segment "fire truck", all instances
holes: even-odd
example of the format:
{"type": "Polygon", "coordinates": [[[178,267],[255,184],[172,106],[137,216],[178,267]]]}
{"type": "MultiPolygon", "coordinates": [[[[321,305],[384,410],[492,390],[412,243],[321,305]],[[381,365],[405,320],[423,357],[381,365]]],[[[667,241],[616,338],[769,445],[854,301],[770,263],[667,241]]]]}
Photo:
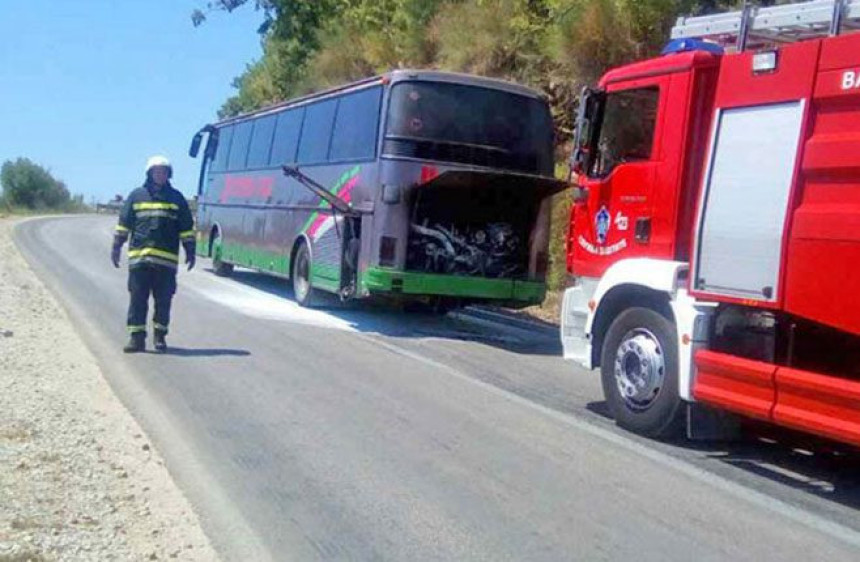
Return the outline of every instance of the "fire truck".
{"type": "Polygon", "coordinates": [[[567,266],[576,283],[564,293],[561,334],[565,358],[600,371],[607,406],[619,426],[646,436],[662,437],[694,427],[697,420],[751,418],[860,446],[860,32],[860,0],[817,0],[769,7],[748,6],[736,12],[679,19],[661,56],[608,71],[596,87],[584,89],[578,111],[572,166],[578,180],[567,243],[567,266]]]}

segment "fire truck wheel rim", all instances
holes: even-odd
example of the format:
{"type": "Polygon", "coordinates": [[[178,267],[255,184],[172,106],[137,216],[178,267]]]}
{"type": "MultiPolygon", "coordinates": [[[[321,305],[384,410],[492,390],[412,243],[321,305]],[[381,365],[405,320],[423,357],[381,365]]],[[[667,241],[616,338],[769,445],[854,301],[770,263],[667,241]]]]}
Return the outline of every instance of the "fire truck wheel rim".
{"type": "Polygon", "coordinates": [[[637,411],[647,410],[654,402],[659,395],[665,378],[665,357],[658,338],[648,330],[641,327],[628,332],[622,339],[618,347],[615,358],[614,371],[618,391],[628,408],[637,411]]]}

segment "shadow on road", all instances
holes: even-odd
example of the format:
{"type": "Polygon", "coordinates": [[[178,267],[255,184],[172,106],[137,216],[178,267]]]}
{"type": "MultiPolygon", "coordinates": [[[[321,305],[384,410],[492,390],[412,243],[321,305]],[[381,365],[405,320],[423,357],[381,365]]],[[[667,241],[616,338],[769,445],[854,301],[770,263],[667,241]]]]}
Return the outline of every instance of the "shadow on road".
{"type": "Polygon", "coordinates": [[[169,347],[166,354],[171,356],[186,357],[212,357],[229,356],[242,357],[251,356],[250,352],[246,350],[226,349],[206,349],[204,348],[196,349],[176,347],[169,347]]]}
{"type": "MultiPolygon", "coordinates": [[[[706,465],[712,462],[723,463],[751,474],[853,509],[860,509],[860,452],[848,446],[761,423],[752,422],[744,424],[741,437],[732,441],[694,441],[681,437],[667,441],[668,445],[700,453],[706,460],[706,465]]],[[[586,405],[587,410],[605,419],[612,419],[606,401],[595,401],[586,405]]]]}
{"type": "MultiPolygon", "coordinates": [[[[526,355],[561,356],[561,347],[557,337],[549,337],[541,333],[530,334],[523,331],[522,336],[503,333],[484,326],[474,326],[446,315],[429,312],[404,311],[401,307],[390,301],[380,300],[351,301],[343,302],[333,295],[322,294],[315,308],[347,322],[354,328],[363,333],[373,333],[394,338],[433,338],[476,342],[506,351],[526,355]]],[[[233,281],[284,299],[293,300],[292,291],[287,280],[247,270],[236,269],[230,277],[233,281]]],[[[208,272],[212,272],[211,268],[206,268],[208,272]]]]}
{"type": "Polygon", "coordinates": [[[613,419],[610,412],[606,401],[596,401],[594,402],[589,402],[586,406],[587,410],[600,416],[607,419],[613,419]]]}

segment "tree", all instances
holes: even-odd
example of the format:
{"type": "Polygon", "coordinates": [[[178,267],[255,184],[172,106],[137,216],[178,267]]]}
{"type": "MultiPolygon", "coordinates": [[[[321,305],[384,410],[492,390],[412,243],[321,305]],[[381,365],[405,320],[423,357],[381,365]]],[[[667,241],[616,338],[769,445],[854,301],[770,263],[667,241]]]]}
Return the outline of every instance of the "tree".
{"type": "Polygon", "coordinates": [[[19,158],[15,161],[7,160],[0,169],[0,183],[3,189],[3,198],[6,204],[15,207],[21,207],[29,209],[64,209],[68,207],[71,200],[69,192],[64,183],[54,178],[47,169],[25,158],[19,158]]]}

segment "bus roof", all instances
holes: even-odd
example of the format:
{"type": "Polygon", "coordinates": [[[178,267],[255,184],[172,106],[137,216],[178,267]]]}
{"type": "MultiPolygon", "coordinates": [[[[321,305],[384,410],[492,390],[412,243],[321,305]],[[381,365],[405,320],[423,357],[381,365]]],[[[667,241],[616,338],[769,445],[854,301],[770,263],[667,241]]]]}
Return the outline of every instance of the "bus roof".
{"type": "Polygon", "coordinates": [[[213,123],[213,127],[221,127],[276,112],[287,107],[300,105],[321,99],[379,84],[391,84],[407,81],[424,81],[453,83],[499,90],[536,99],[545,99],[545,95],[537,90],[503,80],[460,73],[425,70],[397,69],[385,74],[376,76],[295,98],[213,123]]]}

